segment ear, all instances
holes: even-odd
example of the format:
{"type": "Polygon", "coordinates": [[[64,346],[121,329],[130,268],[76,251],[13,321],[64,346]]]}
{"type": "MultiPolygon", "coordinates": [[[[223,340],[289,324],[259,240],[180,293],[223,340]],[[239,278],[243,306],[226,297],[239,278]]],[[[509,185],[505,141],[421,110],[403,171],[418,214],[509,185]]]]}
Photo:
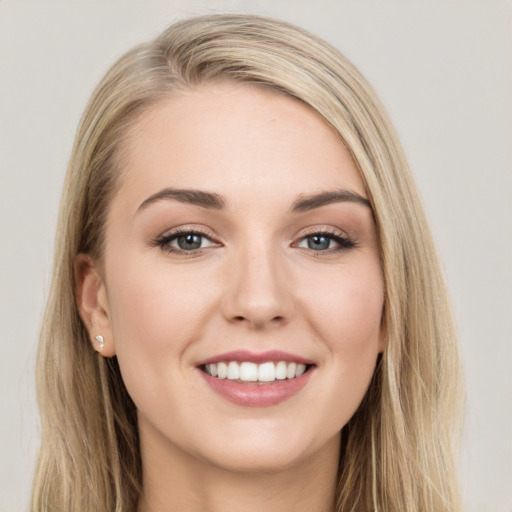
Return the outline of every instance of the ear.
{"type": "Polygon", "coordinates": [[[75,265],[76,298],[80,315],[88,331],[92,347],[106,357],[111,357],[115,355],[115,347],[112,333],[111,318],[105,284],[102,276],[96,264],[90,256],[86,254],[79,254],[76,259],[75,265]],[[101,342],[96,339],[97,336],[101,336],[104,340],[101,342]]]}

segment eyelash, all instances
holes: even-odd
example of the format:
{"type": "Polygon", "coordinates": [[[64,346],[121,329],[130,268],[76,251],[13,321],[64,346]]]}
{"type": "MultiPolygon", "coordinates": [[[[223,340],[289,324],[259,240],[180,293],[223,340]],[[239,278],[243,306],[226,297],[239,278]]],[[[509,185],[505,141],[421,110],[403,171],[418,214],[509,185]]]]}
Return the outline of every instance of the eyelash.
{"type": "Polygon", "coordinates": [[[170,243],[182,236],[190,235],[194,235],[206,238],[214,244],[212,235],[196,228],[193,229],[189,228],[178,228],[171,232],[163,235],[156,239],[152,244],[154,246],[158,246],[165,252],[173,254],[182,255],[185,257],[190,257],[200,255],[203,250],[201,248],[188,251],[172,247],[170,243]]]}
{"type": "Polygon", "coordinates": [[[299,242],[293,243],[294,246],[306,239],[317,236],[326,238],[335,242],[339,246],[335,248],[330,248],[323,250],[305,249],[312,253],[314,257],[319,257],[323,254],[330,254],[344,252],[357,247],[357,242],[347,235],[332,229],[321,229],[316,231],[305,234],[300,237],[299,242]]]}
{"type": "MultiPolygon", "coordinates": [[[[168,253],[180,255],[186,257],[191,257],[201,255],[204,248],[193,249],[189,251],[172,247],[170,244],[181,236],[194,235],[206,238],[211,242],[213,246],[218,245],[210,234],[198,229],[182,228],[178,228],[170,233],[165,234],[155,239],[151,245],[159,247],[164,251],[168,253]]],[[[297,244],[308,238],[316,236],[324,237],[337,243],[339,247],[331,248],[324,250],[305,249],[312,252],[315,257],[319,257],[322,254],[330,254],[342,252],[357,247],[357,243],[352,238],[337,231],[333,230],[324,229],[305,234],[300,237],[299,241],[294,243],[293,246],[297,247],[297,244]]]]}

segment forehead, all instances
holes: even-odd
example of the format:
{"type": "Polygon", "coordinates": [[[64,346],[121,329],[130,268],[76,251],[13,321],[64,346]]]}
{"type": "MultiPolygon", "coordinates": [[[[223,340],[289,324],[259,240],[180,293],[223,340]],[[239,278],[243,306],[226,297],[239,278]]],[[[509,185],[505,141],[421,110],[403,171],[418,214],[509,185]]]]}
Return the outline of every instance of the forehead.
{"type": "Polygon", "coordinates": [[[208,84],[176,94],[160,102],[144,113],[130,132],[124,148],[123,167],[118,199],[131,201],[134,209],[148,196],[165,187],[208,190],[226,196],[229,202],[266,200],[290,201],[297,195],[342,187],[365,196],[363,182],[350,154],[331,127],[313,110],[299,101],[280,93],[259,87],[227,82],[208,84]]]}

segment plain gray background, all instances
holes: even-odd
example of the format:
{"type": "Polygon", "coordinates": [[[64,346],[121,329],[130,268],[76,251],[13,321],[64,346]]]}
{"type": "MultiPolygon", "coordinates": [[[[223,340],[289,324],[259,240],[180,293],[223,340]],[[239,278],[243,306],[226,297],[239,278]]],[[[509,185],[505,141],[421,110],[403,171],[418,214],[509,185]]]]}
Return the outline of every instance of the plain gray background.
{"type": "Polygon", "coordinates": [[[37,335],[49,279],[57,208],[66,165],[78,119],[95,84],[117,57],[136,43],[156,35],[177,16],[219,10],[254,12],[279,17],[296,23],[324,37],[348,56],[372,82],[395,122],[412,165],[442,255],[458,321],[468,389],[468,410],[461,463],[462,485],[468,512],[512,512],[512,36],[512,3],[505,0],[395,0],[283,1],[72,0],[52,1],[0,0],[0,410],[0,512],[26,511],[39,432],[33,376],[37,335]]]}

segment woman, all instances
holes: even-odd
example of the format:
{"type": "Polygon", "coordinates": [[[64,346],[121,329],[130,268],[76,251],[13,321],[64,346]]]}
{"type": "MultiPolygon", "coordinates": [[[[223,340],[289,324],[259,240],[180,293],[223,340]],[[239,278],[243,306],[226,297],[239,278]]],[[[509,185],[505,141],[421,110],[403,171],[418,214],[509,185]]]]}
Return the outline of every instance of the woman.
{"type": "Polygon", "coordinates": [[[220,510],[232,505],[240,510],[398,511],[460,511],[454,465],[461,388],[456,344],[450,309],[426,222],[399,142],[373,91],[353,66],[325,42],[287,23],[247,15],[212,15],[177,22],[155,40],[129,51],[107,74],[92,97],[81,122],[66,179],[57,239],[54,277],[40,342],[38,386],[44,433],[34,487],[32,510],[129,511],[220,510]]]}

